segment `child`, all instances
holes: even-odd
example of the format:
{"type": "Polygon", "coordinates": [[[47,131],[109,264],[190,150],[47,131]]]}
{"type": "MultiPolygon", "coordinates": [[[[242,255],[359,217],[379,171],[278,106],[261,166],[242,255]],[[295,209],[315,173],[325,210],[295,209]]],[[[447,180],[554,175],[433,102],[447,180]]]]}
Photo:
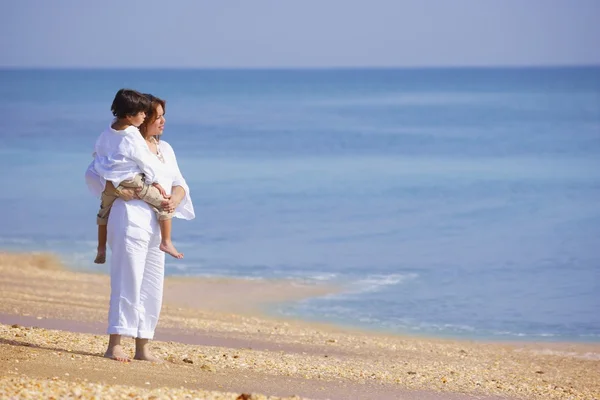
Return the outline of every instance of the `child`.
{"type": "Polygon", "coordinates": [[[97,217],[98,231],[98,249],[95,263],[103,264],[106,258],[107,223],[111,206],[124,188],[139,189],[135,191],[139,198],[149,204],[157,212],[161,233],[161,243],[159,248],[163,251],[178,259],[183,258],[183,254],[179,253],[172,243],[171,238],[172,218],[174,213],[169,213],[161,209],[162,202],[169,197],[159,183],[160,173],[163,169],[158,157],[151,153],[138,129],[143,122],[150,105],[148,98],[139,92],[128,89],[121,89],[116,93],[111,109],[115,119],[111,126],[101,134],[95,145],[94,164],[94,170],[103,178],[114,185],[107,185],[102,195],[100,210],[97,217]]]}

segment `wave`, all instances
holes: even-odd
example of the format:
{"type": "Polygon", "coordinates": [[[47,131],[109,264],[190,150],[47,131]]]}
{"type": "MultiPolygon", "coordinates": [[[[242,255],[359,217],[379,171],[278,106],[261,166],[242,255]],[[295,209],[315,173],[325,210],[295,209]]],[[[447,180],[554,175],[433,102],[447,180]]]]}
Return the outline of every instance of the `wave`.
{"type": "Polygon", "coordinates": [[[521,348],[514,351],[520,352],[524,352],[524,351],[539,355],[544,355],[566,357],[564,356],[579,359],[596,361],[600,361],[600,353],[590,352],[580,353],[572,351],[563,351],[551,349],[547,348],[539,350],[535,349],[525,349],[521,348]]]}
{"type": "Polygon", "coordinates": [[[27,245],[34,244],[36,240],[23,238],[18,238],[0,237],[0,243],[5,244],[10,244],[27,245]]]}
{"type": "Polygon", "coordinates": [[[0,237],[0,244],[28,245],[32,245],[41,247],[57,245],[68,245],[71,247],[83,246],[96,248],[97,242],[93,240],[75,240],[68,238],[61,239],[49,238],[20,237],[0,237]]]}
{"type": "Polygon", "coordinates": [[[317,273],[319,274],[310,275],[310,274],[306,276],[306,279],[318,281],[331,281],[337,278],[339,274],[333,273],[317,273]]]}
{"type": "MultiPolygon", "coordinates": [[[[458,339],[485,340],[505,340],[519,342],[560,341],[564,340],[580,342],[589,342],[589,335],[597,339],[598,335],[580,334],[572,334],[560,332],[534,332],[491,329],[473,324],[425,322],[411,317],[393,317],[382,315],[378,315],[371,310],[358,307],[352,302],[347,302],[348,296],[332,295],[309,299],[279,308],[278,312],[289,317],[315,319],[322,322],[338,323],[344,326],[352,326],[356,328],[402,335],[409,335],[413,334],[458,339]]],[[[593,360],[600,359],[600,354],[590,352],[582,354],[574,352],[571,356],[593,360]]],[[[403,280],[396,278],[382,280],[389,283],[403,280]]],[[[554,350],[544,350],[550,356],[554,350]]]]}
{"type": "Polygon", "coordinates": [[[418,274],[414,273],[410,273],[406,274],[387,274],[370,275],[353,283],[350,289],[350,293],[354,294],[363,293],[369,293],[378,291],[387,286],[391,286],[401,284],[418,278],[418,274]]]}

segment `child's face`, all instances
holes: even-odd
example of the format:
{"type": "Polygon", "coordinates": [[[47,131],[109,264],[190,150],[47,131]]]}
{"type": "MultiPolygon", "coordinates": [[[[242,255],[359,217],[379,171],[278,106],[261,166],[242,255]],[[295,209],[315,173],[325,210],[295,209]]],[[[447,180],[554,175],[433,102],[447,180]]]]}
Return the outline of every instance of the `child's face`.
{"type": "Polygon", "coordinates": [[[134,126],[138,127],[143,123],[146,116],[146,112],[142,111],[137,114],[132,116],[128,116],[127,118],[129,123],[134,126]]]}

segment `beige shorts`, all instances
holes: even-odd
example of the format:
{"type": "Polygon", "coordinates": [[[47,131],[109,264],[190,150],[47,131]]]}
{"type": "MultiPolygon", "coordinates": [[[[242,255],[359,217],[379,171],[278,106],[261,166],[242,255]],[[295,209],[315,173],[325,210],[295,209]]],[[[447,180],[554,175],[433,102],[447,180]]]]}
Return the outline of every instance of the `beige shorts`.
{"type": "Polygon", "coordinates": [[[138,174],[133,179],[122,181],[116,189],[109,188],[107,187],[102,194],[100,209],[97,215],[97,225],[107,225],[108,219],[112,205],[116,199],[120,196],[120,190],[127,188],[142,189],[138,194],[139,198],[151,206],[152,208],[157,214],[159,220],[165,220],[172,219],[174,213],[170,213],[162,210],[161,205],[165,199],[157,188],[144,182],[144,178],[143,174],[138,174]]]}

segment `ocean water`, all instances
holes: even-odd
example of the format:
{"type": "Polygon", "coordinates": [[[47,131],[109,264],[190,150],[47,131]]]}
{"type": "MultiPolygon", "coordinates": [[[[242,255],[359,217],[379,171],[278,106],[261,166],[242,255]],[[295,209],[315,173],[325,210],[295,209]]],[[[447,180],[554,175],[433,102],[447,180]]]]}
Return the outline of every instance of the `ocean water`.
{"type": "Polygon", "coordinates": [[[0,70],[0,200],[4,210],[0,230],[0,250],[53,250],[74,268],[108,270],[92,264],[96,238],[95,213],[99,202],[88,193],[83,178],[97,136],[110,122],[110,104],[117,89],[129,86],[167,99],[165,139],[174,147],[182,170],[190,186],[198,218],[175,222],[175,244],[185,253],[185,261],[167,261],[167,275],[231,276],[251,279],[292,278],[309,283],[329,283],[343,286],[343,293],[272,307],[272,313],[399,333],[480,339],[600,341],[600,68],[559,68],[551,69],[297,70],[0,70]]]}

